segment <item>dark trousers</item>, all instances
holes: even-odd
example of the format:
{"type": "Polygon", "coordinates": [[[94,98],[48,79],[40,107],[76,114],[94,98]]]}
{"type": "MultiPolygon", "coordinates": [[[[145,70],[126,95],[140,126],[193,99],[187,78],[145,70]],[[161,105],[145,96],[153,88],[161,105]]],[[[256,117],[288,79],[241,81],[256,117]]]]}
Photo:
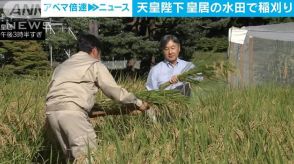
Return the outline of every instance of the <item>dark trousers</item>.
{"type": "Polygon", "coordinates": [[[183,95],[190,97],[191,95],[191,86],[189,82],[188,82],[184,83],[184,84],[179,86],[175,88],[175,90],[179,90],[183,95]]]}

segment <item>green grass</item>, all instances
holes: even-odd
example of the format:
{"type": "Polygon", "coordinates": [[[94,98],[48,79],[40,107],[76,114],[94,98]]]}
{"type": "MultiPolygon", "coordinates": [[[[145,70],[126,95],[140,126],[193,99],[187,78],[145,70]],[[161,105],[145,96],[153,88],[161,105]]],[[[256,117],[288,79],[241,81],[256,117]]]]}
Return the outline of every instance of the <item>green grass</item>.
{"type": "MultiPolygon", "coordinates": [[[[188,109],[181,109],[177,106],[169,112],[159,115],[159,124],[154,124],[143,116],[112,116],[96,118],[91,120],[97,133],[98,139],[98,148],[95,154],[95,163],[294,163],[294,157],[294,100],[294,87],[288,86],[267,85],[241,89],[235,89],[227,87],[222,83],[210,83],[194,88],[194,95],[188,109]]],[[[45,96],[47,91],[48,77],[38,77],[34,79],[24,78],[3,78],[0,83],[0,155],[1,163],[30,163],[37,160],[41,163],[62,163],[62,156],[58,152],[56,147],[51,145],[45,132],[47,128],[44,124],[45,120],[44,110],[45,96]]],[[[122,81],[119,83],[132,91],[144,90],[144,81],[140,79],[122,81]]],[[[106,99],[99,92],[97,99],[106,99]]]]}

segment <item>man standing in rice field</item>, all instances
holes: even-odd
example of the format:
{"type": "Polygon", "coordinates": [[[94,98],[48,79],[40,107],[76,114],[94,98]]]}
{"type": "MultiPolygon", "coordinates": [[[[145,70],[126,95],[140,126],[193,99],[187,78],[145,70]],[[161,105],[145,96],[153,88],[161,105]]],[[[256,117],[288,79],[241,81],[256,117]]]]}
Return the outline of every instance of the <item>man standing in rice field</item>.
{"type": "Polygon", "coordinates": [[[176,36],[172,35],[166,35],[164,36],[163,36],[160,42],[160,49],[162,50],[164,57],[164,61],[162,61],[155,65],[150,71],[148,75],[146,86],[147,90],[155,90],[159,89],[161,84],[168,82],[171,84],[166,88],[164,88],[168,90],[173,89],[177,89],[181,91],[183,95],[190,96],[191,92],[190,85],[189,83],[181,82],[178,81],[177,75],[181,74],[195,67],[193,63],[189,62],[179,59],[179,55],[181,50],[180,42],[178,38],[176,36]]]}
{"type": "MultiPolygon", "coordinates": [[[[179,55],[181,50],[180,42],[178,38],[176,36],[172,35],[167,35],[163,36],[160,42],[160,49],[162,50],[164,57],[164,61],[162,61],[154,66],[150,71],[148,75],[147,81],[145,87],[146,85],[147,90],[158,90],[160,87],[160,85],[168,82],[171,84],[166,88],[167,90],[174,89],[179,90],[182,94],[186,96],[190,96],[191,94],[191,88],[190,83],[180,82],[179,81],[177,77],[177,75],[178,75],[191,69],[195,67],[193,63],[189,62],[179,59],[179,55]]],[[[157,118],[156,117],[155,110],[151,108],[151,109],[147,110],[146,112],[147,116],[153,120],[153,122],[156,122],[157,118]]]]}
{"type": "Polygon", "coordinates": [[[84,34],[80,36],[78,43],[79,52],[73,55],[67,60],[58,66],[53,73],[51,81],[49,85],[49,91],[46,98],[46,119],[59,142],[63,152],[66,156],[66,160],[73,161],[88,154],[88,150],[93,150],[97,146],[96,139],[96,135],[92,125],[89,121],[89,114],[95,102],[95,95],[100,88],[105,95],[114,100],[126,104],[135,104],[137,110],[143,111],[148,109],[149,105],[145,102],[137,98],[122,87],[118,86],[114,79],[106,67],[100,62],[101,50],[101,43],[95,36],[88,34],[84,34]]]}

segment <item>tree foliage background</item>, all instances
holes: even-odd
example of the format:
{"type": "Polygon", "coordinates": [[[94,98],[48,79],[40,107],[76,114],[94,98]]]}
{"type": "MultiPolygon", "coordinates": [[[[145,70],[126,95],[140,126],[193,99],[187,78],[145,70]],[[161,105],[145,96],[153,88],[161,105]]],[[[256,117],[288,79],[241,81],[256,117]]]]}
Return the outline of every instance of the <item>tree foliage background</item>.
{"type": "MultiPolygon", "coordinates": [[[[97,29],[93,34],[99,37],[102,41],[104,46],[102,52],[103,60],[118,60],[134,58],[144,61],[150,61],[153,56],[158,61],[162,60],[162,54],[159,48],[159,42],[162,36],[166,34],[175,34],[181,41],[182,47],[181,58],[188,60],[194,55],[196,51],[217,52],[226,52],[228,44],[227,40],[228,30],[231,26],[235,26],[239,27],[243,26],[268,24],[294,21],[294,18],[54,18],[55,21],[63,22],[66,26],[71,27],[76,36],[83,32],[89,32],[89,24],[94,21],[97,29]]],[[[65,49],[71,50],[71,54],[76,51],[76,41],[69,33],[57,32],[53,35],[47,35],[46,42],[26,41],[21,42],[0,41],[0,60],[1,72],[16,74],[30,74],[36,72],[33,70],[40,70],[48,68],[48,44],[53,45],[53,61],[63,62],[67,57],[64,52],[65,49]]]]}
{"type": "Polygon", "coordinates": [[[46,70],[48,70],[49,63],[48,60],[47,55],[43,50],[41,44],[36,41],[1,41],[0,44],[0,53],[3,57],[0,63],[0,75],[20,75],[35,74],[33,75],[46,73],[46,70]]]}

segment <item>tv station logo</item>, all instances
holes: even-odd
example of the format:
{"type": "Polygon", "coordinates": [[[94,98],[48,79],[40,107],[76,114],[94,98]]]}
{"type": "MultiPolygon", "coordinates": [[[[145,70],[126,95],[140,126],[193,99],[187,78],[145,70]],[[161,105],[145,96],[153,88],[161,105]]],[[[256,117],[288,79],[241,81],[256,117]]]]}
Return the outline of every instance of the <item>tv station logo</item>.
{"type": "Polygon", "coordinates": [[[45,32],[44,23],[41,18],[41,8],[40,1],[1,1],[2,3],[1,7],[2,7],[1,19],[0,24],[0,40],[45,40],[45,32]]]}
{"type": "Polygon", "coordinates": [[[41,16],[41,1],[5,1],[3,5],[3,13],[4,13],[6,17],[13,18],[40,18],[41,16]]]}

